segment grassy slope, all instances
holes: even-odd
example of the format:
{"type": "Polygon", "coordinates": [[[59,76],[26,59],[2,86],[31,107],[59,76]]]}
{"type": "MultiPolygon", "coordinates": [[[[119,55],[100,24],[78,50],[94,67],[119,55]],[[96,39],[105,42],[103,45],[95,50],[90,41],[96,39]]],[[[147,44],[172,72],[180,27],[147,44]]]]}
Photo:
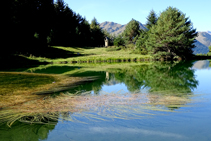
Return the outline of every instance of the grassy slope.
{"type": "Polygon", "coordinates": [[[106,48],[88,48],[70,47],[51,47],[54,48],[59,49],[68,52],[70,52],[70,57],[65,56],[67,57],[53,58],[55,59],[44,57],[36,57],[32,56],[27,58],[34,60],[37,60],[41,62],[45,61],[48,62],[59,63],[63,62],[82,61],[95,61],[112,60],[114,61],[119,59],[120,60],[126,59],[124,60],[133,59],[147,59],[152,58],[148,55],[133,54],[131,50],[126,50],[110,51],[106,51],[106,48]]]}
{"type": "Polygon", "coordinates": [[[109,72],[114,69],[120,69],[129,68],[132,66],[149,65],[153,63],[148,61],[146,62],[134,62],[116,63],[85,63],[67,64],[54,64],[42,65],[38,67],[32,68],[30,68],[27,70],[24,71],[27,72],[39,74],[56,74],[73,77],[85,77],[94,76],[98,76],[97,72],[109,72]]]}

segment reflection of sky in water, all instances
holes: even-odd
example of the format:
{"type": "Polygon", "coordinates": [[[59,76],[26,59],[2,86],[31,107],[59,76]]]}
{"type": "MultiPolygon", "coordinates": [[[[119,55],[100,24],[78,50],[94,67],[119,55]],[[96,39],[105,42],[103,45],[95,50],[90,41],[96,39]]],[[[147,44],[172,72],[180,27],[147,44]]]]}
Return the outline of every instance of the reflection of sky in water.
{"type": "Polygon", "coordinates": [[[199,82],[199,85],[198,85],[196,90],[194,91],[204,94],[211,94],[210,90],[211,92],[211,69],[201,69],[199,70],[195,70],[195,74],[196,78],[199,82]]]}
{"type": "MultiPolygon", "coordinates": [[[[120,92],[118,91],[125,93],[129,93],[129,90],[128,90],[126,85],[123,83],[119,83],[121,84],[109,85],[111,86],[105,85],[103,86],[101,90],[101,92],[106,92],[110,93],[115,92],[120,92]]],[[[149,89],[145,88],[143,89],[141,89],[141,93],[147,93],[147,90],[149,89]]]]}
{"type": "MultiPolygon", "coordinates": [[[[118,141],[116,140],[127,141],[129,140],[134,141],[146,140],[155,141],[176,141],[180,140],[187,141],[211,141],[211,127],[210,129],[211,121],[211,110],[210,106],[211,104],[210,100],[211,96],[211,69],[207,69],[207,67],[204,68],[195,69],[195,73],[196,78],[199,82],[199,85],[193,91],[193,93],[203,95],[196,95],[195,99],[200,99],[200,101],[195,103],[194,107],[182,107],[174,111],[176,112],[164,113],[152,117],[150,116],[146,116],[142,118],[138,119],[127,120],[121,119],[112,119],[105,121],[99,121],[97,122],[81,117],[81,120],[89,124],[83,124],[75,122],[63,122],[59,121],[54,130],[49,134],[49,138],[46,140],[64,140],[97,141],[118,141]]],[[[125,84],[121,83],[120,84],[110,85],[111,86],[105,85],[102,87],[101,92],[105,91],[108,92],[116,92],[120,90],[125,92],[129,92],[125,84]]]]}
{"type": "Polygon", "coordinates": [[[111,86],[105,85],[103,86],[101,91],[104,91],[109,93],[113,92],[117,92],[117,91],[121,90],[125,92],[128,92],[127,88],[124,83],[119,83],[121,84],[109,85],[111,86]]]}

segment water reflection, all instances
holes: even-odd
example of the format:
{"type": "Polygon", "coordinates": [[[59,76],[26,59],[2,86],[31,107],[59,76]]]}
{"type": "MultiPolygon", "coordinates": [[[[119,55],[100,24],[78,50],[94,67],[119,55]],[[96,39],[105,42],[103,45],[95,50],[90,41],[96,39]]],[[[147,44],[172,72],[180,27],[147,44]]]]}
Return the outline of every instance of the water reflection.
{"type": "Polygon", "coordinates": [[[199,60],[201,61],[196,61],[192,67],[194,69],[208,69],[211,65],[211,63],[207,60],[199,60]]]}
{"type": "MultiPolygon", "coordinates": [[[[66,73],[71,76],[94,76],[99,78],[95,81],[87,83],[61,93],[55,97],[47,96],[41,99],[31,100],[30,102],[22,103],[18,105],[14,105],[0,110],[0,122],[5,124],[0,127],[1,138],[5,140],[43,140],[47,138],[49,132],[55,128],[55,125],[59,120],[75,122],[83,122],[84,117],[85,118],[93,121],[117,119],[138,119],[151,117],[169,112],[173,112],[180,107],[190,106],[192,101],[191,97],[193,96],[192,91],[197,88],[198,82],[194,74],[195,70],[192,67],[192,62],[166,63],[157,62],[152,64],[141,64],[130,65],[123,67],[93,68],[93,70],[87,69],[82,67],[79,72],[74,69],[70,70],[66,66],[64,70],[60,70],[56,72],[66,73]],[[103,86],[113,86],[124,83],[130,93],[106,93],[101,91],[103,86]],[[74,94],[77,91],[83,92],[79,94],[74,94]],[[143,94],[142,90],[147,90],[147,92],[143,94]],[[24,123],[37,123],[31,125],[24,123]],[[24,134],[30,135],[28,136],[20,136],[24,134]],[[13,139],[16,135],[17,139],[13,139]],[[8,128],[9,125],[13,128],[8,128]]],[[[54,73],[52,69],[50,73],[54,73]]]]}
{"type": "Polygon", "coordinates": [[[34,141],[43,140],[47,139],[50,132],[51,131],[55,128],[55,125],[50,124],[46,125],[40,124],[27,124],[19,122],[17,122],[11,127],[13,128],[9,128],[5,125],[0,127],[0,136],[2,141],[34,141]]]}
{"type": "Polygon", "coordinates": [[[111,68],[106,70],[106,73],[101,73],[100,78],[97,82],[89,83],[91,84],[86,84],[79,88],[78,90],[90,91],[93,90],[97,93],[101,90],[103,85],[115,85],[120,83],[124,83],[127,87],[127,88],[131,93],[139,91],[143,89],[147,89],[150,93],[155,92],[159,93],[172,94],[178,94],[191,93],[192,90],[197,87],[198,83],[198,82],[195,78],[194,74],[194,70],[190,69],[192,67],[192,63],[190,62],[170,63],[162,63],[158,62],[151,65],[137,65],[121,68],[111,68]]]}

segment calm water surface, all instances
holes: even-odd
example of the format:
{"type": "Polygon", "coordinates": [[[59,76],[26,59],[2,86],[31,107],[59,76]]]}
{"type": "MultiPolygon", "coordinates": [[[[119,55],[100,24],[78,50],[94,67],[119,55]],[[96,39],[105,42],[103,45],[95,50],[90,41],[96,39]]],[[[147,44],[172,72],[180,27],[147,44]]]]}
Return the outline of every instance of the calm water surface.
{"type": "Polygon", "coordinates": [[[162,141],[175,141],[179,140],[186,141],[211,141],[211,135],[211,66],[208,60],[203,61],[187,62],[183,62],[171,64],[167,63],[139,64],[118,64],[110,66],[93,67],[95,66],[48,66],[38,69],[34,68],[26,71],[32,71],[36,73],[48,73],[63,74],[71,76],[96,76],[98,79],[92,82],[86,83],[75,88],[62,92],[63,96],[80,91],[84,94],[73,97],[64,102],[73,103],[69,111],[60,106],[57,110],[58,116],[58,120],[48,124],[31,124],[17,121],[10,127],[3,123],[0,126],[0,140],[4,141],[17,140],[23,141],[26,140],[65,141],[114,141],[118,140],[127,141],[151,140],[162,141]]]}

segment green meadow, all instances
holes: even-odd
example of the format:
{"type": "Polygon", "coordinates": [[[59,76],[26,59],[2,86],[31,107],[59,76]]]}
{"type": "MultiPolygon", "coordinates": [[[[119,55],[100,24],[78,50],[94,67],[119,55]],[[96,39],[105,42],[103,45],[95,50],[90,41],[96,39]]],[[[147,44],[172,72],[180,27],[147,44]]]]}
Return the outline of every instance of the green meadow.
{"type": "MultiPolygon", "coordinates": [[[[65,56],[59,55],[57,54],[60,57],[55,58],[49,57],[45,57],[45,55],[41,56],[37,56],[31,55],[27,57],[28,56],[23,56],[29,59],[38,61],[42,62],[55,63],[53,64],[64,63],[80,63],[99,62],[115,62],[140,61],[144,61],[144,60],[148,61],[153,58],[149,55],[142,55],[134,53],[133,51],[129,49],[125,49],[115,50],[116,47],[105,48],[105,47],[88,48],[76,47],[64,47],[54,46],[51,48],[56,49],[65,52],[65,56]],[[113,48],[115,49],[111,51],[108,49],[113,48]]],[[[55,54],[57,53],[55,52],[51,54],[55,54]]],[[[49,54],[51,53],[50,51],[49,54]]]]}

